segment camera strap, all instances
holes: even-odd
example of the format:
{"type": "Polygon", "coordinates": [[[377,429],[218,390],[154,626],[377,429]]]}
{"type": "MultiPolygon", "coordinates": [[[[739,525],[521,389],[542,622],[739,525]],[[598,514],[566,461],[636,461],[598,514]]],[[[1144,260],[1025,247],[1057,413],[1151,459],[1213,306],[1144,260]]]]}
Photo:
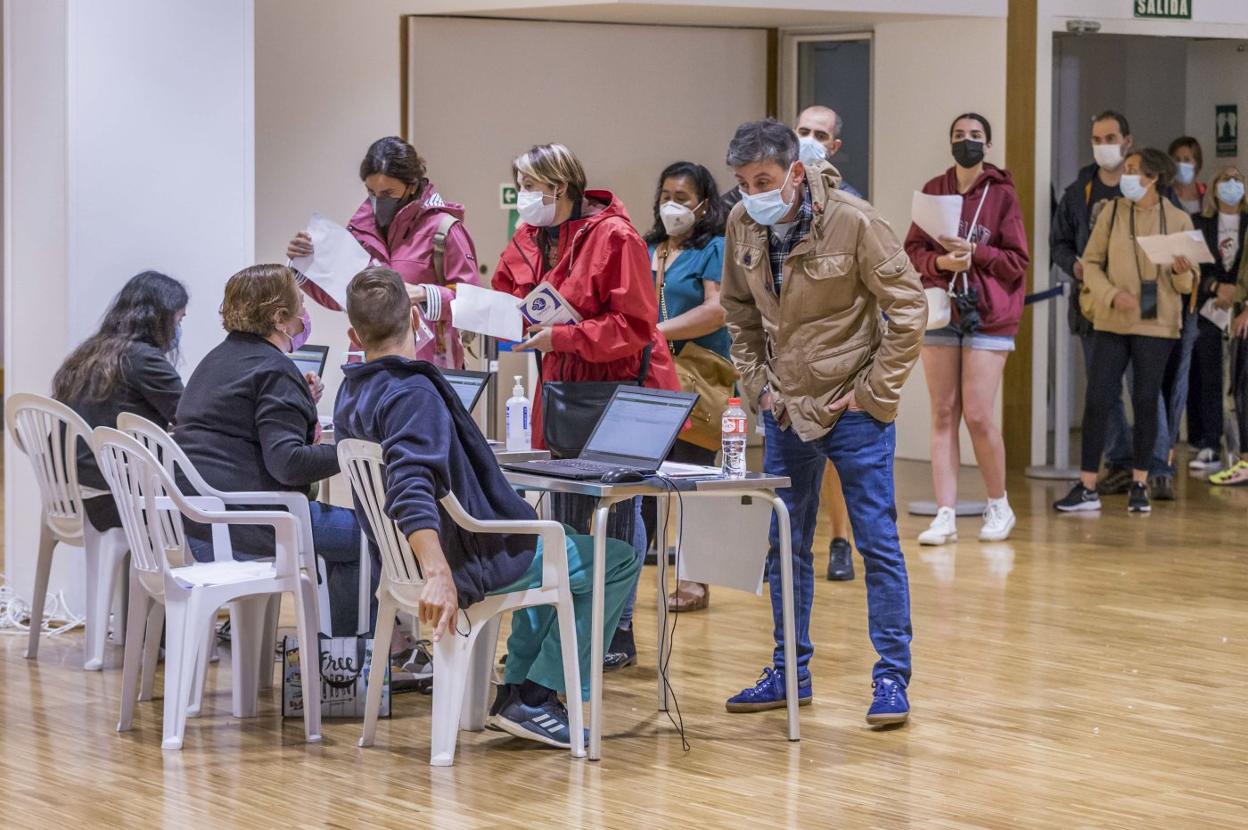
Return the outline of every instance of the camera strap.
{"type": "MultiPolygon", "coordinates": [[[[990,190],[991,182],[987,182],[972,220],[971,224],[968,229],[967,241],[970,241],[974,246],[978,227],[980,216],[990,190]]],[[[952,297],[956,290],[955,286],[957,278],[960,274],[954,274],[950,281],[948,292],[952,297]]],[[[961,272],[964,293],[967,291],[968,283],[967,271],[961,272]]]]}

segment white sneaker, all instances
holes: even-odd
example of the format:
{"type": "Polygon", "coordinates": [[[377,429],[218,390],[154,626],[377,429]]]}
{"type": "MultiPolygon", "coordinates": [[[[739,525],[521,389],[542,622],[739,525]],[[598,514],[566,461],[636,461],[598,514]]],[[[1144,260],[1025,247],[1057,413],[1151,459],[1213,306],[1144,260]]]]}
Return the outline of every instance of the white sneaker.
{"type": "Polygon", "coordinates": [[[1007,539],[1016,522],[1015,516],[1006,499],[1002,498],[998,500],[989,500],[984,513],[984,521],[979,536],[979,541],[990,542],[999,542],[1007,539]]]}
{"type": "Polygon", "coordinates": [[[1221,469],[1222,465],[1219,453],[1215,449],[1206,448],[1200,450],[1196,457],[1189,462],[1189,469],[1197,471],[1215,471],[1221,469]]]}
{"type": "Polygon", "coordinates": [[[919,535],[918,540],[921,545],[936,546],[957,542],[956,513],[953,507],[939,507],[937,514],[927,529],[919,535]]]}

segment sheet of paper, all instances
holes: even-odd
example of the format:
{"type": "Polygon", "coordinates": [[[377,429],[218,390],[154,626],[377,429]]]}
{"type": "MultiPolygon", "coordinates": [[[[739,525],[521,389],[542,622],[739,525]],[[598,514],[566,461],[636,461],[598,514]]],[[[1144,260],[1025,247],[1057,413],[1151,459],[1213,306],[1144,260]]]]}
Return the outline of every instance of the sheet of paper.
{"type": "Polygon", "coordinates": [[[1214,298],[1209,298],[1200,310],[1199,314],[1224,332],[1228,331],[1232,322],[1232,310],[1228,308],[1226,309],[1220,309],[1216,307],[1214,298]]]}
{"type": "Polygon", "coordinates": [[[524,319],[513,295],[468,284],[460,284],[451,305],[454,324],[458,329],[474,332],[513,342],[524,340],[524,319]]]}
{"type": "Polygon", "coordinates": [[[1140,248],[1152,264],[1162,267],[1169,267],[1177,256],[1184,256],[1193,264],[1205,264],[1214,262],[1213,256],[1206,243],[1203,234],[1199,231],[1193,230],[1164,235],[1145,236],[1136,238],[1140,248]]]}
{"type": "Polygon", "coordinates": [[[913,195],[912,204],[912,222],[934,239],[938,239],[942,236],[955,237],[960,236],[959,229],[963,204],[963,197],[958,195],[932,195],[916,191],[913,195]]]}
{"type": "Polygon", "coordinates": [[[520,312],[530,324],[554,325],[580,322],[581,318],[572,306],[561,296],[557,290],[548,284],[541,284],[525,297],[520,306],[520,312]]]}
{"type": "Polygon", "coordinates": [[[659,473],[672,478],[688,478],[717,476],[721,475],[722,470],[717,467],[699,465],[676,462],[666,461],[660,465],[659,473]]]}
{"type": "Polygon", "coordinates": [[[314,251],[313,256],[295,258],[291,264],[314,284],[331,296],[341,309],[346,310],[346,289],[351,279],[369,264],[371,257],[345,228],[317,213],[313,213],[306,229],[311,238],[314,251]]]}

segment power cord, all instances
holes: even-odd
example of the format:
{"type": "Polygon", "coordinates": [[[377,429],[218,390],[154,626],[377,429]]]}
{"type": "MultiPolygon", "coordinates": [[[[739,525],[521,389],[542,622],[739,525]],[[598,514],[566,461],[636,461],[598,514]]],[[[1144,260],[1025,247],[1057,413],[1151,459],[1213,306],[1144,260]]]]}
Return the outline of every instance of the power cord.
{"type": "MultiPolygon", "coordinates": [[[[670,681],[669,666],[671,655],[675,647],[675,633],[680,614],[669,612],[671,619],[671,626],[666,641],[667,649],[666,654],[659,654],[659,671],[663,684],[672,704],[665,712],[669,720],[679,733],[683,752],[689,752],[692,748],[687,736],[676,692],[670,681]],[[675,709],[675,718],[671,713],[675,709]]],[[[668,497],[674,494],[677,498],[680,515],[678,522],[675,558],[675,566],[678,585],[683,535],[683,494],[672,479],[668,476],[657,473],[649,478],[663,484],[668,497]]],[[[667,557],[667,538],[655,540],[660,556],[667,557]]],[[[662,525],[666,533],[667,522],[670,518],[670,500],[665,504],[666,512],[662,525]]],[[[663,592],[664,596],[660,601],[666,602],[666,583],[663,592]]]]}
{"type": "Polygon", "coordinates": [[[37,623],[30,619],[31,607],[8,586],[0,583],[0,634],[21,635],[28,634],[31,624],[38,624],[42,633],[53,636],[62,634],[85,624],[85,617],[77,615],[70,611],[64,593],[60,591],[47,596],[43,618],[37,623]],[[58,621],[65,624],[54,625],[58,621]]]}

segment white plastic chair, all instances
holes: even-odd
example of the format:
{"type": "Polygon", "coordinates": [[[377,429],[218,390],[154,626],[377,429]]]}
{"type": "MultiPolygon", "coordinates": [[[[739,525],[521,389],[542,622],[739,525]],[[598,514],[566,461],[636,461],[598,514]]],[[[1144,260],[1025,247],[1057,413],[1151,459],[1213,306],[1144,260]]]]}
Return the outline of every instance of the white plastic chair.
{"type": "MultiPolygon", "coordinates": [[[[229,603],[247,610],[254,631],[238,631],[242,643],[260,639],[263,615],[272,595],[294,594],[300,648],[303,654],[316,653],[316,598],[312,584],[301,575],[298,557],[298,522],[287,511],[226,511],[219,498],[183,496],[169,472],[140,442],[117,430],[101,427],[93,432],[96,458],[117,504],[131,550],[133,575],[125,659],[119,732],[131,729],[144,649],[143,635],[154,603],[164,605],[166,620],[164,715],[162,749],[181,749],[197,670],[201,667],[218,608],[229,603]],[[229,561],[175,565],[188,560],[182,518],[210,525],[264,525],[275,531],[275,560],[229,561]]],[[[306,740],[320,741],[320,671],[306,668],[302,672],[306,740]]],[[[259,661],[249,657],[235,663],[244,676],[235,678],[236,709],[239,688],[255,688],[259,661]]]]}
{"type": "MultiPolygon", "coordinates": [[[[298,544],[299,558],[304,575],[316,587],[317,613],[320,632],[331,634],[330,602],[323,561],[315,555],[307,497],[297,493],[269,492],[225,492],[209,485],[170,434],[158,425],[133,413],[122,413],[118,416],[117,429],[138,441],[156,457],[175,481],[179,471],[196,492],[217,499],[224,505],[283,507],[295,517],[299,528],[298,544]]],[[[231,607],[232,658],[236,679],[240,674],[239,660],[255,651],[260,664],[258,689],[270,689],[273,684],[273,645],[276,640],[280,598],[274,595],[264,610],[262,641],[243,643],[233,632],[254,631],[257,622],[239,618],[252,612],[250,607],[231,607]]],[[[233,560],[228,529],[223,525],[215,525],[212,530],[215,561],[233,560]]],[[[254,717],[256,696],[251,689],[240,689],[237,682],[234,687],[241,692],[236,698],[235,717],[254,717]]],[[[155,670],[148,666],[138,699],[149,699],[151,686],[148,673],[155,670]]],[[[368,627],[368,602],[362,606],[363,629],[368,627]]],[[[190,714],[198,714],[198,700],[203,696],[197,692],[190,714]]],[[[157,614],[154,619],[158,626],[161,618],[157,614]]],[[[240,676],[250,677],[250,671],[240,676]]],[[[196,686],[204,679],[200,675],[196,686]]]]}
{"type": "MultiPolygon", "coordinates": [[[[580,676],[575,625],[563,526],[552,521],[479,521],[468,515],[454,494],[449,493],[439,501],[455,524],[475,533],[540,535],[543,547],[543,581],[539,588],[491,596],[460,612],[452,631],[433,645],[433,684],[431,766],[453,765],[459,729],[482,731],[488,707],[489,683],[501,612],[539,605],[555,605],[561,640],[573,757],[584,757],[580,676]],[[467,626],[468,634],[459,634],[467,626]]],[[[341,467],[348,476],[358,503],[362,506],[381,553],[382,573],[377,593],[379,604],[374,655],[388,655],[397,610],[416,613],[424,581],[417,560],[405,537],[385,512],[384,459],[380,445],[357,440],[344,440],[336,444],[341,467]]],[[[386,662],[374,659],[370,672],[361,747],[373,746],[386,662]]]]}
{"type": "MultiPolygon", "coordinates": [[[[83,511],[82,499],[106,494],[79,485],[76,458],[78,440],[91,444],[91,428],[74,410],[57,400],[30,393],[16,393],[5,402],[5,421],[15,443],[31,461],[41,496],[41,532],[31,602],[31,618],[26,658],[36,660],[53,554],[58,543],[85,550],[86,644],[84,670],[102,669],[110,614],[127,552],[126,535],[119,527],[101,533],[93,527],[83,511]]],[[[119,607],[115,634],[118,641],[124,636],[123,607],[119,607]]]]}

